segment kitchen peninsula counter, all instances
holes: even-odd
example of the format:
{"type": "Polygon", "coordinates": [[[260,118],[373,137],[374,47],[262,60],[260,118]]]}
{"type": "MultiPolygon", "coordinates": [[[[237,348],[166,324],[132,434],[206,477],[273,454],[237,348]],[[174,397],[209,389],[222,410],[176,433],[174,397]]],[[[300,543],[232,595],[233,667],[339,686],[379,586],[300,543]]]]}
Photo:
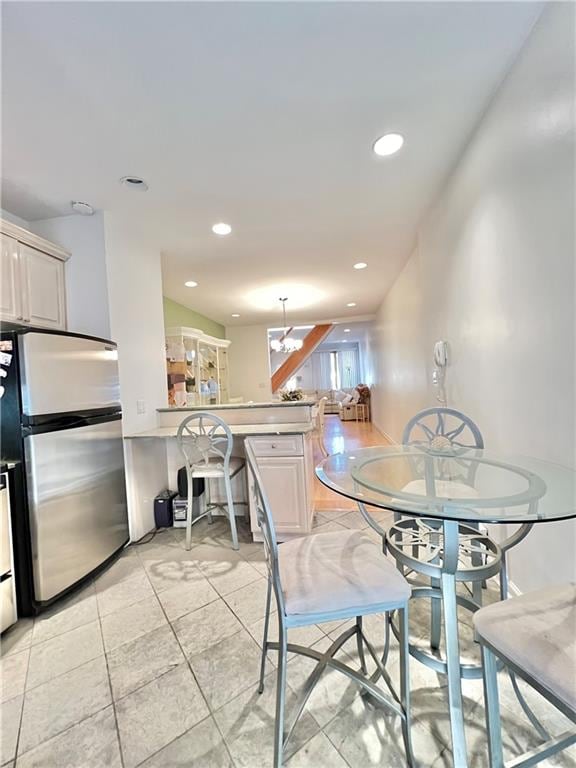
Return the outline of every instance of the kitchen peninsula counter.
{"type": "MultiPolygon", "coordinates": [[[[154,528],[153,500],[158,493],[167,488],[176,489],[176,475],[183,462],[175,439],[179,424],[188,416],[201,411],[213,412],[228,424],[234,438],[233,455],[244,456],[244,440],[250,441],[256,455],[260,472],[269,497],[280,540],[308,533],[312,528],[314,468],[313,464],[312,435],[314,430],[313,401],[274,402],[213,405],[157,409],[157,426],[125,436],[131,539],[135,541],[154,528]]],[[[250,498],[244,472],[233,479],[233,492],[237,515],[249,507],[254,538],[259,541],[260,534],[255,517],[254,500],[250,498]]],[[[217,502],[223,494],[219,481],[212,481],[212,499],[217,502]]]]}

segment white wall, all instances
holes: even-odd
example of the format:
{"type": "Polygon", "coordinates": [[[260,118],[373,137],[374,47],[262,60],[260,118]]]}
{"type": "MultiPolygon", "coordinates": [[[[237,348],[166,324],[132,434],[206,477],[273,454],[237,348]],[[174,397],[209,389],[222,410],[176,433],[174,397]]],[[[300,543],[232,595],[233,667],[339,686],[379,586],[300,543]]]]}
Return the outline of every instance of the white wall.
{"type": "Polygon", "coordinates": [[[104,213],[98,212],[91,216],[70,215],[31,222],[31,227],[36,233],[62,246],[71,252],[72,256],[66,264],[66,283],[68,326],[70,331],[108,338],[111,338],[105,245],[104,213]]]}
{"type": "Polygon", "coordinates": [[[132,433],[156,426],[156,408],[167,406],[167,394],[160,252],[141,231],[137,225],[105,213],[105,237],[111,331],[111,336],[118,343],[120,381],[125,433],[132,433]],[[137,402],[142,400],[146,412],[138,414],[137,402]]]}
{"type": "Polygon", "coordinates": [[[4,209],[0,209],[0,217],[16,225],[26,229],[30,229],[30,223],[20,217],[15,215],[4,209]]]}
{"type": "Polygon", "coordinates": [[[422,306],[424,295],[420,279],[420,268],[417,251],[415,252],[398,278],[379,311],[373,327],[372,346],[375,351],[375,380],[372,389],[372,417],[376,426],[394,440],[400,440],[403,426],[413,414],[429,404],[429,399],[425,358],[428,347],[424,314],[422,306]]]}
{"type": "Polygon", "coordinates": [[[272,397],[270,378],[267,325],[256,325],[252,326],[226,327],[226,338],[231,341],[228,354],[230,382],[230,396],[235,397],[243,397],[245,401],[269,401],[272,397]]]}
{"type": "MultiPolygon", "coordinates": [[[[548,5],[478,128],[455,171],[421,229],[417,249],[383,303],[377,316],[378,380],[374,400],[375,420],[397,440],[407,417],[423,406],[435,404],[427,367],[435,339],[447,338],[452,353],[447,376],[448,403],[468,413],[481,427],[487,446],[504,452],[529,454],[567,465],[575,465],[575,427],[574,120],[574,7],[570,4],[548,5]]],[[[574,578],[576,557],[575,524],[540,524],[511,555],[511,577],[522,590],[574,578]]]]}

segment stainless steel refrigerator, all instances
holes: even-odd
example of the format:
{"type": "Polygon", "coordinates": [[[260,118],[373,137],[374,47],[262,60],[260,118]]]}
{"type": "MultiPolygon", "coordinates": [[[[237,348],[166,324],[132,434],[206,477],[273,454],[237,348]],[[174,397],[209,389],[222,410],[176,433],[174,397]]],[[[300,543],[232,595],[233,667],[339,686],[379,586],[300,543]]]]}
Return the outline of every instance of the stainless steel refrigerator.
{"type": "Polygon", "coordinates": [[[0,333],[0,367],[2,371],[0,405],[2,460],[18,462],[20,470],[19,487],[12,514],[19,615],[33,615],[101,568],[121,550],[129,539],[116,344],[107,340],[75,334],[31,329],[14,329],[0,333]]]}

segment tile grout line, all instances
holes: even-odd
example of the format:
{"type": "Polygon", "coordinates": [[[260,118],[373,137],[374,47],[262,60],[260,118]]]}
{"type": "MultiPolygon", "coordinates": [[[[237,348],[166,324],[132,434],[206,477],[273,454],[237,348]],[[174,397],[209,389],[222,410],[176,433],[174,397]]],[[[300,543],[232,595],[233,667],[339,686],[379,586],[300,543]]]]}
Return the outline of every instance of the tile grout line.
{"type": "MultiPolygon", "coordinates": [[[[66,732],[98,713],[104,710],[108,705],[97,710],[86,717],[74,723],[40,742],[24,752],[18,754],[18,749],[20,745],[20,738],[23,719],[25,701],[27,692],[37,690],[40,686],[57,679],[68,672],[78,669],[86,664],[93,662],[99,656],[97,656],[61,674],[49,679],[30,689],[25,688],[22,695],[23,700],[14,759],[14,767],[20,758],[35,749],[66,732]]],[[[30,658],[33,646],[30,646],[28,663],[25,681],[25,687],[27,682],[30,658]]]]}
{"type": "MultiPolygon", "coordinates": [[[[75,626],[63,631],[58,631],[52,636],[38,642],[34,643],[34,629],[38,617],[35,617],[32,632],[31,642],[29,647],[31,649],[56,638],[64,635],[70,632],[94,621],[95,621],[94,617],[75,626]]],[[[85,589],[89,586],[93,587],[93,596],[96,601],[95,579],[91,579],[88,583],[83,584],[72,593],[71,597],[79,598],[83,591],[85,589]]],[[[61,606],[59,610],[52,614],[52,616],[56,616],[67,611],[69,609],[74,607],[76,603],[71,604],[73,605],[61,606]]],[[[39,626],[41,626],[42,622],[38,622],[39,626]]],[[[88,598],[90,595],[86,594],[88,598]]]]}
{"type": "MultiPolygon", "coordinates": [[[[19,755],[14,760],[16,765],[17,760],[29,754],[35,750],[45,745],[51,741],[70,731],[77,726],[80,725],[96,715],[102,712],[110,706],[110,704],[106,704],[93,712],[89,715],[73,723],[62,730],[50,736],[49,738],[45,739],[19,755]]],[[[11,763],[10,759],[7,763],[11,763]]]]}
{"type": "MultiPolygon", "coordinates": [[[[232,765],[235,765],[229,746],[224,734],[221,729],[217,719],[214,714],[229,704],[240,696],[246,693],[255,683],[252,683],[243,688],[239,691],[231,699],[215,709],[212,708],[205,696],[201,686],[198,681],[192,668],[191,663],[181,644],[177,635],[168,616],[165,614],[168,622],[174,634],[180,648],[188,665],[196,683],[204,699],[207,706],[209,712],[209,716],[212,717],[217,729],[221,736],[222,740],[231,759],[232,765]]],[[[241,627],[242,628],[229,637],[231,637],[243,631],[246,632],[249,637],[256,646],[261,653],[261,649],[257,642],[251,634],[248,628],[241,618],[236,614],[231,606],[225,601],[225,596],[219,595],[218,599],[225,603],[225,604],[238,621],[241,627]]],[[[260,579],[264,580],[265,578],[258,572],[254,569],[258,574],[259,578],[252,582],[239,588],[239,589],[229,593],[230,595],[240,591],[245,588],[250,586],[260,579]]],[[[320,726],[314,718],[313,718],[318,728],[317,732],[310,737],[312,738],[315,736],[322,730],[320,726]]],[[[150,580],[151,585],[155,592],[157,597],[158,597],[154,586],[150,580]]],[[[268,674],[276,674],[276,667],[275,669],[268,674]]],[[[165,613],[163,606],[161,605],[162,610],[165,613]]],[[[184,734],[179,734],[181,735],[175,738],[179,738],[184,734]]],[[[168,743],[172,743],[177,739],[175,739],[168,743]]],[[[216,602],[217,601],[212,601],[209,604],[216,602]]],[[[293,690],[288,684],[287,682],[287,687],[289,687],[293,690]]],[[[159,602],[161,603],[160,599],[158,598],[159,602]]],[[[275,616],[272,613],[271,616],[275,616]]],[[[230,638],[224,638],[225,640],[230,638]]],[[[308,739],[307,741],[304,743],[308,743],[308,739]]],[[[205,606],[200,606],[201,608],[205,606]]],[[[297,751],[301,750],[299,748],[297,751]]],[[[194,611],[189,612],[193,613],[194,611]]],[[[164,747],[160,748],[163,749],[164,747]]],[[[289,756],[292,757],[293,755],[289,756]]]]}
{"type": "MultiPolygon", "coordinates": [[[[213,711],[195,674],[189,659],[168,616],[160,599],[154,585],[150,579],[144,566],[141,562],[144,571],[153,590],[157,600],[178,645],[200,694],[205,703],[208,713],[207,717],[211,717],[221,737],[226,750],[233,766],[235,765],[227,743],[214,715],[213,711]]],[[[152,754],[156,754],[189,731],[185,731],[166,744],[159,750],[152,754]]],[[[204,718],[191,728],[193,728],[208,718],[204,718]]],[[[153,756],[150,754],[146,760],[153,756]]],[[[139,552],[138,556],[141,560],[139,552]]]]}
{"type": "Polygon", "coordinates": [[[28,657],[24,682],[24,688],[22,694],[22,705],[20,713],[17,736],[14,751],[14,767],[16,766],[19,756],[19,752],[20,740],[24,715],[24,710],[26,702],[26,695],[27,691],[26,686],[28,677],[30,662],[31,650],[31,646],[27,649],[28,657]]]}
{"type": "MultiPolygon", "coordinates": [[[[101,654],[99,653],[95,656],[89,659],[86,659],[80,663],[52,677],[42,680],[25,691],[34,691],[46,684],[58,679],[64,675],[76,670],[87,664],[96,660],[105,653],[103,643],[102,645],[103,649],[101,654]]],[[[92,621],[70,630],[71,633],[77,629],[83,628],[92,624],[99,624],[98,619],[93,619],[92,621]]],[[[32,646],[29,650],[32,651],[34,647],[39,647],[39,643],[38,646],[32,646]]],[[[61,637],[69,633],[64,633],[57,637],[61,637]]],[[[27,678],[28,676],[28,669],[27,671],[27,678]]]]}
{"type": "Polygon", "coordinates": [[[102,617],[100,613],[100,607],[96,596],[96,604],[101,636],[107,675],[115,726],[121,765],[124,768],[125,763],[124,759],[122,743],[120,736],[116,707],[112,686],[107,653],[104,641],[104,635],[102,627],[102,617]]]}

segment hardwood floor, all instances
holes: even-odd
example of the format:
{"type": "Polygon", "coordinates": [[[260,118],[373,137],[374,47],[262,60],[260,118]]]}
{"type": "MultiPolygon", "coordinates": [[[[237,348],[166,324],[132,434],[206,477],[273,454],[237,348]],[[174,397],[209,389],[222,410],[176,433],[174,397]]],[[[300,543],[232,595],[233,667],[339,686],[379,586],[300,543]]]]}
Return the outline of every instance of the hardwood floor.
{"type": "MultiPolygon", "coordinates": [[[[341,421],[338,415],[326,415],[325,424],[324,443],[329,454],[351,450],[358,448],[379,445],[389,445],[390,441],[370,422],[341,421]]],[[[314,504],[315,511],[328,510],[355,510],[357,507],[356,503],[337,494],[326,487],[315,477],[314,504]]],[[[318,463],[324,458],[315,440],[314,442],[314,455],[315,463],[318,463]]]]}

